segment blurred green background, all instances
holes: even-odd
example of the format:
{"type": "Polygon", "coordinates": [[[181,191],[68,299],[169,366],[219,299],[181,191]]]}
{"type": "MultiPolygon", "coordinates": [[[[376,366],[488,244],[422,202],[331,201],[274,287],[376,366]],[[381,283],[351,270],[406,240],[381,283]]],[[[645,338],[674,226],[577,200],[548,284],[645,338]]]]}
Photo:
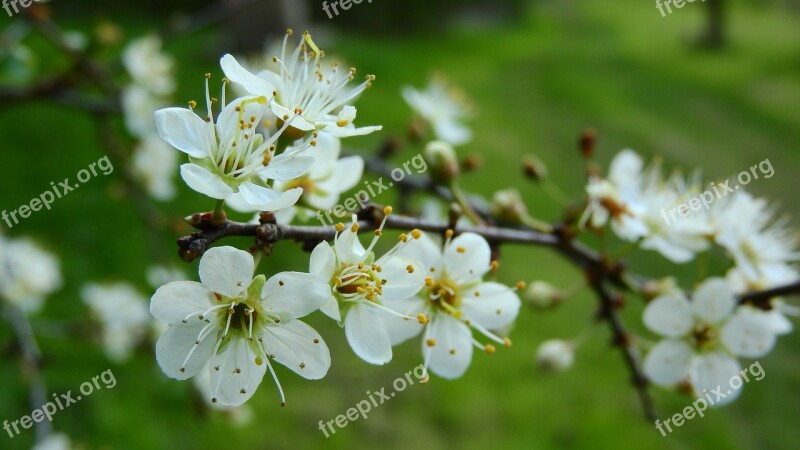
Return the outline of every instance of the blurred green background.
{"type": "MultiPolygon", "coordinates": [[[[117,174],[101,177],[5,233],[10,236],[33,235],[60,257],[66,284],[33,322],[45,357],[45,376],[50,392],[65,392],[111,367],[119,384],[114,389],[101,391],[56,415],[52,425],[83,448],[143,449],[194,448],[606,448],[797,448],[800,438],[795,422],[800,415],[800,336],[782,336],[774,353],[760,360],[767,376],[749,384],[735,404],[692,420],[665,438],[644,420],[628,374],[604,324],[592,324],[597,301],[586,291],[552,312],[523,309],[511,335],[514,345],[491,356],[477,353],[464,378],[413,386],[328,439],[317,429],[318,420],[328,421],[391,382],[421,362],[418,339],[397,348],[393,362],[381,368],[364,364],[351,352],[340,329],[317,313],[310,320],[330,346],[334,364],[325,380],[308,382],[277,366],[289,403],[284,409],[268,376],[251,402],[254,420],[244,427],[234,427],[223,413],[205,411],[190,384],[163,377],[148,343],[126,365],[112,365],[95,343],[62,335],[66,323],[73,334],[92,329],[79,294],[83,282],[121,279],[136,283],[149,298],[143,272],[154,262],[147,248],[145,228],[119,191],[117,174]],[[534,356],[538,344],[551,337],[571,338],[581,333],[587,337],[573,369],[560,375],[545,375],[536,370],[534,356]]],[[[485,161],[481,170],[466,177],[464,187],[486,196],[508,186],[518,186],[534,216],[549,220],[559,218],[559,207],[521,175],[521,155],[534,152],[548,165],[553,180],[575,200],[582,194],[584,177],[575,141],[585,126],[597,129],[599,160],[605,165],[617,151],[630,146],[646,156],[663,155],[667,167],[702,168],[708,179],[724,179],[769,157],[776,176],[747,186],[756,195],[773,197],[785,212],[799,218],[797,173],[800,163],[800,14],[791,2],[726,1],[727,46],[714,51],[695,44],[706,25],[706,5],[696,1],[662,18],[652,3],[631,0],[514,2],[483,9],[450,1],[433,10],[432,2],[376,2],[360,4],[333,21],[321,16],[319,1],[308,4],[319,25],[309,27],[322,47],[378,79],[358,103],[360,124],[384,124],[384,132],[347,143],[368,150],[390,135],[403,133],[411,113],[398,94],[403,84],[422,86],[431,72],[441,72],[466,91],[479,109],[473,142],[459,150],[462,155],[478,153],[485,161]]],[[[103,156],[91,117],[45,101],[0,107],[0,139],[2,143],[1,208],[12,209],[103,156]]],[[[235,43],[225,23],[167,38],[165,49],[178,59],[178,104],[202,97],[202,73],[220,75],[217,58],[235,43]]],[[[55,1],[55,20],[65,28],[89,32],[103,19],[119,23],[126,40],[166,26],[171,17],[154,1],[149,9],[107,4],[74,9],[55,1]]],[[[510,246],[504,249],[501,281],[544,279],[564,288],[582,275],[551,251],[510,246]]],[[[13,420],[30,412],[26,388],[9,328],[0,324],[0,419],[13,420]]],[[[193,212],[211,209],[211,202],[180,184],[179,198],[160,207],[177,225],[163,234],[164,252],[174,256],[174,239],[190,231],[179,219],[193,212]]],[[[697,280],[698,262],[679,268],[654,255],[634,255],[631,266],[649,276],[678,275],[686,288],[697,280]]],[[[262,271],[307,270],[308,258],[296,245],[283,241],[262,271]]],[[[659,417],[665,419],[690,403],[689,397],[653,388],[659,417]]],[[[44,43],[30,39],[44,72],[61,64],[44,43]]],[[[28,448],[34,440],[30,430],[13,439],[0,434],[0,448],[28,448]]],[[[623,317],[640,332],[641,302],[631,296],[623,317]]],[[[716,254],[707,273],[724,273],[716,254]]],[[[411,148],[395,157],[401,163],[419,151],[411,148]]],[[[260,48],[265,36],[253,34],[253,48],[260,48]]],[[[394,192],[377,199],[390,204],[394,192]]],[[[191,12],[192,2],[175,5],[191,12]]],[[[185,270],[196,276],[196,263],[185,270]]],[[[224,243],[247,245],[246,240],[224,243]]]]}

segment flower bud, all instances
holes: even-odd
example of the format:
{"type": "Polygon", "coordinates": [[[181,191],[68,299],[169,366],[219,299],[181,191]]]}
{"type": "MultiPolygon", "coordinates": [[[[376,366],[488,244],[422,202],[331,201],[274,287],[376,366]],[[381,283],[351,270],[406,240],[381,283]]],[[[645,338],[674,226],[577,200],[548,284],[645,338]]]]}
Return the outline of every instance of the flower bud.
{"type": "Polygon", "coordinates": [[[511,188],[495,192],[492,198],[491,205],[492,215],[500,220],[512,223],[518,223],[522,221],[523,216],[527,215],[527,209],[521,198],[519,193],[516,189],[511,188]]]}
{"type": "Polygon", "coordinates": [[[562,372],[570,368],[573,364],[574,360],[575,346],[571,341],[559,340],[548,340],[541,344],[538,349],[536,357],[538,366],[541,370],[549,372],[562,372]]]}
{"type": "Polygon", "coordinates": [[[433,141],[428,143],[424,151],[424,157],[430,168],[431,176],[435,182],[443,184],[448,184],[459,175],[459,164],[454,150],[451,145],[441,141],[433,141]]]}
{"type": "Polygon", "coordinates": [[[544,281],[535,281],[529,284],[523,295],[525,302],[538,309],[545,309],[553,307],[563,300],[563,294],[559,289],[544,281]]]}
{"type": "Polygon", "coordinates": [[[535,181],[540,181],[547,178],[548,172],[546,165],[536,157],[532,155],[526,155],[523,160],[523,171],[525,176],[535,181]]]}

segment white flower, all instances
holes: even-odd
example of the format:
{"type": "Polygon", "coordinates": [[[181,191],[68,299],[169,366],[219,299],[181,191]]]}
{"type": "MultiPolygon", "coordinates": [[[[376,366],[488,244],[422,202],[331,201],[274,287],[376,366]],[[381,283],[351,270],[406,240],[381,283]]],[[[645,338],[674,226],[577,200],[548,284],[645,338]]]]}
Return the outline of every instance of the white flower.
{"type": "Polygon", "coordinates": [[[789,229],[788,221],[784,219],[774,220],[775,210],[768,207],[766,200],[753,198],[749,193],[740,190],[716,202],[713,207],[711,215],[715,231],[715,241],[730,254],[736,265],[728,275],[741,290],[757,290],[766,289],[795,281],[799,278],[796,270],[788,264],[798,260],[800,254],[797,250],[798,239],[796,232],[789,229]]]}
{"type": "Polygon", "coordinates": [[[89,307],[102,326],[102,341],[105,352],[109,359],[118,363],[126,361],[135,347],[146,334],[150,321],[147,304],[147,299],[143,296],[132,286],[126,283],[119,283],[107,285],[101,285],[92,283],[85,286],[82,290],[82,299],[89,307]]]}
{"type": "Polygon", "coordinates": [[[174,379],[184,380],[192,377],[210,363],[212,402],[228,406],[240,406],[252,396],[269,368],[283,399],[283,392],[272,367],[270,359],[282,364],[306,379],[319,379],[325,376],[330,366],[329,350],[318,333],[299,319],[318,309],[328,300],[329,288],[319,277],[303,273],[282,272],[268,279],[263,275],[253,277],[254,261],[251,254],[231,247],[210,248],[201,259],[199,273],[202,283],[187,281],[169,283],[156,291],[151,302],[151,313],[158,319],[171,325],[155,346],[157,360],[164,373],[174,379]]]}
{"type": "Polygon", "coordinates": [[[150,35],[132,41],[123,52],[122,59],[124,66],[136,83],[157,95],[171,94],[175,89],[175,83],[172,76],[173,72],[174,61],[172,57],[161,52],[162,42],[156,35],[150,35]]]}
{"type": "Polygon", "coordinates": [[[677,173],[664,181],[660,165],[657,161],[645,170],[640,156],[630,150],[623,150],[612,161],[607,180],[593,177],[586,189],[589,196],[589,204],[584,220],[590,215],[594,227],[601,227],[611,218],[613,231],[621,238],[631,242],[641,241],[641,248],[657,251],[666,258],[676,263],[684,263],[693,259],[696,253],[707,249],[712,229],[705,214],[697,213],[669,222],[669,210],[699,193],[699,183],[696,177],[687,183],[677,173]]]}
{"type": "Polygon", "coordinates": [[[433,77],[424,91],[419,91],[410,86],[405,86],[402,90],[403,97],[417,114],[430,123],[437,138],[455,146],[467,143],[472,139],[472,131],[460,122],[471,115],[470,107],[463,93],[450,87],[441,77],[433,77]]]}
{"type": "MultiPolygon", "coordinates": [[[[318,137],[316,146],[306,151],[308,156],[313,156],[314,161],[309,170],[305,175],[290,181],[276,182],[272,187],[277,190],[285,191],[295,188],[302,188],[303,193],[298,204],[313,210],[322,211],[329,210],[336,206],[342,194],[350,190],[360,182],[364,168],[364,160],[359,156],[351,156],[339,158],[341,150],[341,140],[327,133],[321,132],[318,137]]],[[[283,214],[292,210],[292,218],[295,212],[290,208],[280,212],[283,214]]],[[[284,216],[284,223],[291,222],[291,217],[284,216]]],[[[306,218],[313,217],[313,213],[307,211],[306,218]]]]}
{"type": "MultiPolygon", "coordinates": [[[[471,362],[473,345],[490,353],[494,351],[493,345],[483,345],[474,339],[470,327],[497,343],[509,346],[511,340],[503,339],[488,330],[497,330],[511,324],[517,316],[521,303],[515,292],[507,286],[494,282],[483,282],[482,278],[490,269],[491,252],[488,242],[482,237],[473,233],[464,233],[454,239],[448,237],[443,249],[426,234],[400,250],[400,254],[419,260],[424,267],[426,287],[417,295],[385,303],[395,311],[408,316],[424,314],[428,319],[424,332],[422,345],[425,367],[443,378],[452,379],[462,376],[471,362]]],[[[410,321],[387,321],[393,346],[419,334],[422,330],[410,321]]]]}
{"type": "MultiPolygon", "coordinates": [[[[729,389],[729,379],[739,374],[740,366],[735,356],[757,358],[768,353],[774,346],[777,331],[772,318],[751,308],[736,308],[736,299],[732,290],[725,280],[720,278],[709,278],[695,290],[691,302],[681,294],[670,294],[658,297],[645,308],[642,320],[649,329],[665,337],[647,354],[643,366],[644,372],[655,385],[670,386],[687,379],[698,396],[721,387],[723,394],[729,389]]],[[[716,404],[720,405],[731,402],[739,395],[739,389],[734,389],[716,404]]]]}
{"type": "Polygon", "coordinates": [[[215,410],[225,413],[234,426],[240,427],[251,424],[255,415],[253,410],[249,405],[229,406],[222,405],[211,401],[213,397],[210,369],[207,364],[197,375],[192,378],[193,385],[209,408],[215,410]]]}
{"type": "Polygon", "coordinates": [[[542,343],[539,347],[536,354],[537,364],[542,370],[552,372],[562,372],[572,367],[574,360],[575,346],[571,341],[557,340],[549,340],[542,343]]]}
{"type": "Polygon", "coordinates": [[[146,277],[148,284],[154,288],[156,288],[174,281],[183,281],[187,279],[186,274],[180,269],[176,267],[171,267],[159,265],[149,267],[146,273],[146,277]]]}
{"type": "Polygon", "coordinates": [[[61,288],[62,280],[58,260],[33,241],[27,238],[21,238],[5,240],[0,235],[0,297],[20,308],[25,313],[36,313],[42,308],[44,297],[61,288]]]}
{"type": "Polygon", "coordinates": [[[167,101],[161,97],[153,94],[143,87],[136,85],[130,85],[123,88],[121,99],[123,115],[126,127],[132,136],[141,138],[149,135],[155,133],[155,128],[153,120],[154,113],[159,109],[167,105],[167,101]]]}
{"type": "Polygon", "coordinates": [[[136,176],[154,199],[162,201],[168,201],[174,199],[176,191],[173,181],[173,176],[178,164],[178,154],[156,135],[152,134],[147,136],[136,145],[132,159],[132,168],[135,178],[136,176]]]}
{"type": "Polygon", "coordinates": [[[287,53],[288,39],[292,35],[291,30],[285,37],[280,56],[274,57],[274,61],[280,65],[278,69],[266,70],[253,74],[241,66],[234,57],[228,54],[221,59],[221,66],[226,75],[231,81],[240,85],[250,94],[270,98],[269,107],[280,123],[285,122],[297,114],[289,130],[289,135],[297,139],[305,136],[314,131],[324,131],[340,138],[364,135],[380,130],[380,126],[357,128],[353,125],[356,115],[356,110],[351,104],[371,83],[376,77],[368,75],[366,81],[348,90],[348,85],[354,78],[356,70],[342,71],[336,62],[325,68],[321,61],[325,54],[316,46],[308,32],[303,33],[298,45],[292,53],[287,53]]]}
{"type": "MultiPolygon", "coordinates": [[[[352,225],[346,229],[341,224],[337,225],[337,233],[333,247],[326,242],[319,243],[312,253],[310,261],[310,272],[330,281],[329,298],[322,312],[343,324],[348,342],[355,353],[368,363],[379,365],[389,362],[392,357],[390,338],[379,311],[391,313],[383,304],[393,300],[400,300],[416,294],[424,285],[424,273],[421,265],[416,261],[396,255],[397,251],[412,239],[402,234],[399,243],[380,258],[376,260],[372,250],[381,235],[382,226],[377,230],[369,247],[365,249],[358,238],[358,225],[354,218],[352,225]]],[[[394,313],[393,320],[400,321],[407,319],[423,322],[425,318],[420,316],[416,318],[394,313]]],[[[414,238],[419,236],[420,232],[415,230],[411,233],[414,238]]],[[[386,215],[392,211],[387,207],[386,215]]]]}
{"type": "Polygon", "coordinates": [[[159,135],[169,144],[190,156],[191,163],[181,165],[181,174],[187,185],[196,191],[215,199],[248,204],[253,210],[274,211],[289,207],[296,203],[303,191],[299,187],[282,193],[270,187],[268,180],[291,180],[305,173],[314,160],[303,154],[302,148],[276,155],[275,142],[292,120],[287,121],[283,128],[266,140],[254,130],[265,112],[266,98],[254,96],[239,98],[224,106],[224,90],[222,98],[223,108],[215,124],[211,119],[211,101],[206,80],[207,109],[209,113],[205,120],[189,109],[179,108],[167,108],[156,112],[155,120],[159,135]]]}

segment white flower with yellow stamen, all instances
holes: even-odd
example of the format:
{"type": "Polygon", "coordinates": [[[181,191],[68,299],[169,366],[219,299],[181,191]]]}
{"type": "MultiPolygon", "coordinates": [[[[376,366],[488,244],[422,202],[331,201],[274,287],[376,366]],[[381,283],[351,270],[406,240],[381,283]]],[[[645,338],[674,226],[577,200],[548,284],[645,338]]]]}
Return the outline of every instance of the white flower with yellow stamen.
{"type": "Polygon", "coordinates": [[[463,93],[448,86],[442,77],[433,77],[424,91],[419,91],[410,86],[405,86],[402,90],[403,97],[417,114],[430,123],[437,138],[454,146],[468,143],[472,138],[472,131],[460,122],[470,116],[471,108],[463,93]]]}
{"type": "Polygon", "coordinates": [[[306,136],[315,131],[323,131],[340,138],[370,134],[381,129],[381,126],[375,126],[356,128],[353,123],[357,114],[356,108],[350,104],[376,79],[373,75],[368,75],[363,83],[353,88],[348,88],[348,84],[355,79],[356,70],[342,71],[338,64],[334,63],[324,68],[321,61],[325,54],[316,45],[308,32],[303,33],[300,43],[293,52],[287,53],[288,40],[292,34],[291,29],[285,37],[281,50],[281,55],[273,58],[280,68],[272,70],[266,70],[253,74],[240,65],[232,55],[228,54],[221,59],[221,66],[226,75],[231,81],[240,85],[250,94],[270,98],[269,107],[277,118],[279,125],[297,114],[289,129],[289,136],[298,139],[306,136]]]}
{"type": "Polygon", "coordinates": [[[0,300],[4,300],[16,306],[26,313],[30,314],[38,312],[43,306],[45,297],[60,288],[62,284],[62,279],[58,260],[29,238],[6,239],[0,234],[0,300]]]}
{"type": "MultiPolygon", "coordinates": [[[[396,313],[383,306],[384,302],[403,299],[416,294],[424,285],[424,274],[422,265],[418,261],[397,255],[399,249],[420,236],[420,232],[416,230],[411,233],[412,237],[401,235],[399,243],[376,261],[373,249],[379,239],[383,225],[377,230],[369,247],[365,249],[358,238],[358,225],[354,218],[352,225],[346,228],[341,224],[337,224],[337,233],[333,247],[326,242],[320,243],[312,253],[310,261],[310,272],[330,281],[330,292],[328,301],[321,309],[323,313],[343,324],[348,342],[355,353],[368,363],[379,365],[389,362],[392,357],[390,338],[380,311],[392,315],[395,321],[412,320],[418,326],[426,321],[425,316],[412,317],[396,313]]],[[[386,208],[387,215],[392,211],[386,208]]]]}
{"type": "Polygon", "coordinates": [[[263,275],[253,277],[254,261],[250,253],[230,247],[221,247],[207,250],[200,263],[199,273],[202,283],[187,281],[170,283],[157,290],[151,301],[151,313],[158,319],[171,324],[156,346],[157,360],[164,373],[174,379],[183,380],[193,377],[208,363],[210,367],[212,402],[228,406],[240,406],[252,396],[269,368],[283,399],[283,392],[270,362],[277,361],[306,379],[319,379],[325,376],[330,366],[329,350],[318,333],[299,319],[318,309],[328,300],[329,288],[319,277],[304,273],[282,272],[268,279],[263,275]]]}
{"type": "Polygon", "coordinates": [[[127,46],[122,55],[122,62],[128,72],[136,83],[153,93],[160,95],[171,94],[175,89],[175,83],[173,76],[174,58],[162,52],[162,41],[155,35],[149,35],[134,40],[127,46]]]}
{"type": "Polygon", "coordinates": [[[156,111],[155,120],[159,134],[163,140],[190,156],[191,163],[181,166],[181,174],[185,182],[194,190],[215,199],[247,204],[255,210],[274,211],[289,207],[296,203],[302,193],[300,188],[280,192],[270,187],[269,180],[290,180],[306,173],[314,159],[305,155],[303,147],[276,155],[275,142],[291,123],[292,119],[287,120],[281,129],[267,139],[256,131],[269,101],[265,96],[254,96],[238,98],[225,105],[224,87],[222,94],[222,110],[215,123],[211,118],[212,104],[206,79],[206,96],[208,115],[203,119],[188,108],[169,108],[156,111]]]}
{"type": "MultiPolygon", "coordinates": [[[[426,286],[418,296],[412,296],[396,301],[386,302],[386,306],[403,315],[423,314],[430,319],[424,328],[423,349],[425,367],[443,378],[452,379],[462,376],[470,364],[474,346],[491,353],[495,346],[482,344],[473,338],[470,328],[475,329],[491,340],[502,345],[510,346],[510,340],[501,338],[491,331],[503,328],[512,323],[517,316],[521,303],[513,289],[495,282],[483,282],[482,278],[490,269],[491,250],[488,243],[482,236],[472,233],[465,233],[453,239],[450,231],[443,248],[426,234],[401,250],[399,254],[418,259],[424,265],[426,274],[426,286]]],[[[420,333],[420,328],[409,321],[386,321],[394,346],[420,333]]]]}
{"type": "Polygon", "coordinates": [[[90,283],[83,287],[81,294],[83,300],[89,307],[101,326],[103,348],[108,358],[118,363],[126,361],[130,356],[133,350],[145,336],[151,321],[147,306],[147,299],[132,286],[126,283],[119,283],[104,285],[90,283]]]}

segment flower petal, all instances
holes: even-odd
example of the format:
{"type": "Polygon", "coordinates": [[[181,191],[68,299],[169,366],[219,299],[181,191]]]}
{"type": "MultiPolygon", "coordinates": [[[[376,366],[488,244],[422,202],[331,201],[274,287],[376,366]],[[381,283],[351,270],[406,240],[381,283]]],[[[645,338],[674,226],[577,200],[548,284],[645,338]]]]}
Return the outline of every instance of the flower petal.
{"type": "Polygon", "coordinates": [[[297,178],[306,173],[311,167],[314,161],[313,156],[309,156],[306,152],[295,152],[291,153],[283,153],[273,158],[266,167],[257,172],[265,178],[283,181],[297,178]]]}
{"type": "Polygon", "coordinates": [[[159,320],[172,324],[179,323],[193,313],[201,314],[215,305],[215,298],[212,292],[200,283],[189,281],[178,281],[169,283],[159,288],[152,297],[150,307],[151,314],[159,320]]]}
{"type": "MultiPolygon", "coordinates": [[[[395,346],[415,336],[419,335],[424,328],[417,319],[405,319],[381,310],[380,314],[384,321],[392,346],[395,346]]],[[[426,305],[424,300],[418,297],[411,297],[403,300],[389,301],[384,301],[384,306],[398,313],[413,317],[426,312],[426,305]]]]}
{"type": "Polygon", "coordinates": [[[192,319],[184,323],[180,322],[170,326],[159,339],[156,345],[156,359],[163,372],[172,379],[183,380],[193,377],[202,369],[212,356],[216,340],[218,330],[211,329],[206,331],[204,338],[200,342],[196,349],[192,352],[203,329],[210,325],[208,322],[192,319]],[[191,351],[191,357],[187,359],[191,351]]]}
{"type": "Polygon", "coordinates": [[[399,249],[396,254],[401,255],[420,262],[424,266],[426,274],[437,278],[443,272],[443,264],[442,247],[440,243],[435,241],[428,233],[422,232],[421,238],[410,241],[399,249]]]}
{"type": "Polygon", "coordinates": [[[381,268],[380,277],[387,281],[382,287],[382,291],[381,300],[401,300],[415,295],[422,289],[425,284],[425,272],[422,265],[417,261],[395,255],[393,255],[387,260],[380,259],[376,262],[381,268]]]}
{"type": "Polygon", "coordinates": [[[721,340],[734,355],[749,358],[757,358],[765,355],[773,349],[777,338],[771,318],[767,313],[743,306],[742,310],[729,320],[721,330],[721,340]]]}
{"type": "Polygon", "coordinates": [[[330,282],[334,274],[336,266],[336,255],[333,249],[328,242],[324,241],[317,245],[311,253],[309,271],[310,273],[318,276],[327,282],[330,282]]]}
{"type": "Polygon", "coordinates": [[[180,170],[182,178],[191,189],[215,199],[222,200],[233,194],[233,190],[218,176],[213,174],[204,168],[192,163],[188,163],[181,166],[180,170]]]}
{"type": "Polygon", "coordinates": [[[246,339],[235,337],[228,337],[229,341],[222,346],[217,355],[212,358],[209,364],[211,377],[211,387],[212,395],[222,406],[237,406],[241,405],[251,398],[260,384],[267,370],[266,362],[263,356],[257,355],[253,348],[246,339]]]}
{"type": "Polygon", "coordinates": [[[695,291],[692,297],[692,309],[695,315],[711,325],[719,322],[731,314],[735,306],[736,302],[735,296],[733,290],[724,278],[710,278],[701,284],[695,291]]]}
{"type": "Polygon", "coordinates": [[[731,378],[739,376],[740,366],[736,359],[721,352],[714,352],[697,357],[693,362],[690,372],[690,381],[698,397],[711,398],[710,406],[722,406],[735,400],[740,393],[741,389],[733,389],[730,384],[731,378]]]}
{"type": "Polygon", "coordinates": [[[694,324],[690,305],[688,301],[682,296],[668,294],[658,297],[648,304],[643,313],[643,322],[650,330],[663,336],[670,337],[681,337],[687,335],[690,331],[694,324]]]}
{"type": "Polygon", "coordinates": [[[277,361],[304,378],[314,380],[323,378],[327,373],[331,364],[331,360],[329,350],[319,333],[310,326],[299,320],[294,320],[266,327],[265,332],[264,345],[268,353],[277,361]]]}
{"type": "Polygon", "coordinates": [[[643,363],[643,370],[645,374],[652,383],[662,386],[672,386],[687,378],[693,357],[693,350],[686,342],[678,340],[668,339],[664,339],[649,351],[643,363]]]}
{"type": "Polygon", "coordinates": [[[515,292],[507,286],[493,282],[484,282],[461,293],[463,300],[461,307],[465,319],[472,321],[484,328],[493,330],[501,328],[513,322],[517,316],[521,305],[521,301],[515,292]]]}
{"type": "Polygon", "coordinates": [[[262,290],[262,304],[272,313],[287,321],[305,316],[321,308],[330,298],[331,287],[319,277],[308,273],[290,272],[282,272],[271,277],[265,284],[262,290]]]}
{"type": "Polygon", "coordinates": [[[362,261],[365,256],[366,250],[359,240],[357,232],[353,232],[351,227],[346,227],[337,237],[334,244],[335,250],[339,264],[356,264],[362,261]]]}
{"type": "Polygon", "coordinates": [[[287,208],[296,204],[303,192],[302,188],[296,188],[285,192],[281,192],[249,182],[244,182],[239,187],[239,194],[241,194],[243,200],[254,208],[261,211],[274,211],[287,208]]]}
{"type": "Polygon", "coordinates": [[[320,309],[321,312],[332,319],[338,322],[341,322],[341,314],[338,302],[334,296],[330,295],[328,300],[320,309]]]}
{"type": "Polygon", "coordinates": [[[275,89],[273,85],[265,79],[261,78],[250,72],[241,66],[232,55],[226,54],[220,59],[220,64],[225,76],[233,82],[241,85],[249,93],[255,95],[260,95],[271,98],[275,89]]]}
{"type": "Polygon", "coordinates": [[[199,275],[203,284],[212,291],[230,298],[240,298],[253,280],[254,262],[252,255],[245,251],[226,246],[212,248],[205,253],[200,262],[199,269],[199,275]]]}
{"type": "Polygon", "coordinates": [[[460,285],[469,283],[480,279],[490,269],[491,251],[489,245],[483,237],[474,233],[463,233],[451,241],[446,247],[444,251],[444,270],[453,281],[460,285]]]}
{"type": "Polygon", "coordinates": [[[453,379],[458,378],[466,372],[471,362],[473,348],[471,331],[467,325],[447,314],[439,314],[428,324],[431,328],[427,338],[435,340],[435,345],[431,347],[426,340],[423,340],[423,352],[426,361],[429,361],[429,367],[430,371],[446,379],[453,379]]]}
{"type": "Polygon", "coordinates": [[[348,342],[355,353],[365,361],[371,364],[380,365],[388,363],[392,358],[391,343],[384,323],[375,308],[363,303],[357,303],[348,309],[344,322],[345,332],[348,342]]]}
{"type": "Polygon", "coordinates": [[[213,133],[213,127],[192,111],[184,108],[165,108],[155,112],[154,119],[159,136],[165,141],[177,149],[195,158],[209,158],[212,149],[216,148],[216,139],[213,133]]]}

